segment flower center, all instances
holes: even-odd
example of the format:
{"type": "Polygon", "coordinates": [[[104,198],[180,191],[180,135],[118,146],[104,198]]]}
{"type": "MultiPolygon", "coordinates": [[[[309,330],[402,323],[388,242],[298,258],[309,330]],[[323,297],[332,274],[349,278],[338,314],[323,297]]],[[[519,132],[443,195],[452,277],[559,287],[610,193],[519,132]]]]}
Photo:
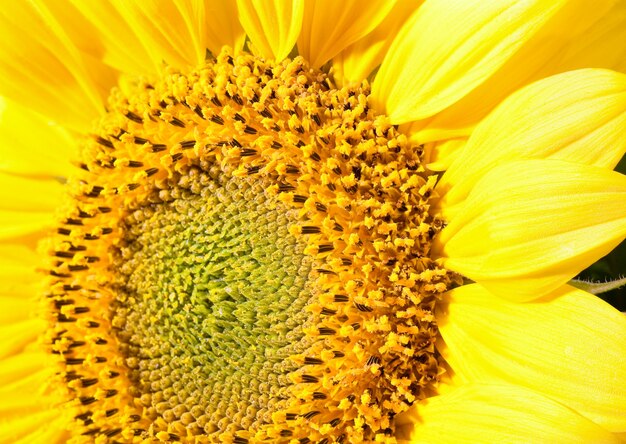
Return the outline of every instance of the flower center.
{"type": "Polygon", "coordinates": [[[152,421],[162,417],[170,424],[180,423],[194,434],[211,434],[220,430],[260,430],[264,417],[273,413],[267,401],[289,398],[288,389],[292,384],[287,375],[299,367],[290,357],[307,351],[310,342],[303,331],[312,316],[305,310],[313,296],[308,287],[312,258],[303,254],[305,243],[289,233],[288,229],[297,219],[297,211],[266,197],[261,182],[251,182],[219,174],[214,178],[199,172],[194,179],[205,185],[195,194],[192,187],[171,189],[172,200],[158,205],[144,205],[125,220],[125,236],[121,245],[115,248],[113,267],[119,274],[119,287],[112,324],[116,326],[135,392],[152,421]]]}
{"type": "Polygon", "coordinates": [[[70,194],[56,234],[50,240],[51,351],[59,355],[60,374],[68,383],[68,404],[77,418],[70,432],[114,441],[138,439],[195,442],[342,442],[375,439],[393,441],[393,417],[432,392],[443,370],[435,346],[438,332],[432,312],[440,294],[448,289],[454,277],[429,258],[430,241],[441,225],[428,213],[430,195],[436,180],[420,165],[421,150],[368,107],[368,86],[335,89],[324,73],[310,69],[300,57],[273,65],[250,55],[233,56],[226,50],[204,67],[184,73],[168,69],[160,79],[127,81],[110,96],[109,112],[83,148],[81,173],[69,181],[70,194]]]}

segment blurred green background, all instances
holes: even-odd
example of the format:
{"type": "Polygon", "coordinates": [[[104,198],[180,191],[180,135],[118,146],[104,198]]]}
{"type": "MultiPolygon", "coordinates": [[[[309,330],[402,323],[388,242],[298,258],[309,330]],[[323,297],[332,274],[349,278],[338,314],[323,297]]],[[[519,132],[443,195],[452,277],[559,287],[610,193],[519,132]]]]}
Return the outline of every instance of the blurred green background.
{"type": "MultiPolygon", "coordinates": [[[[603,282],[610,280],[621,278],[626,276],[626,241],[624,241],[607,256],[592,265],[581,273],[576,279],[599,281],[603,282]]],[[[626,286],[600,295],[599,296],[603,299],[621,311],[626,311],[626,286]]],[[[626,175],[626,156],[624,156],[616,169],[626,175]]]]}

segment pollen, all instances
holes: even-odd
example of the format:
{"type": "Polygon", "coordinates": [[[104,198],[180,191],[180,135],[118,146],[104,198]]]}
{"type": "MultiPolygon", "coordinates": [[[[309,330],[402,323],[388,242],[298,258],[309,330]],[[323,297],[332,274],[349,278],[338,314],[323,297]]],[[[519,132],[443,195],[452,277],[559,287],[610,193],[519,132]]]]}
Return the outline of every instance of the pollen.
{"type": "Polygon", "coordinates": [[[101,442],[343,443],[364,441],[393,442],[394,416],[434,392],[445,367],[434,345],[439,335],[433,312],[438,299],[458,278],[429,257],[431,240],[443,224],[429,213],[435,181],[421,164],[422,147],[412,145],[386,118],[370,109],[368,83],[338,90],[324,72],[309,68],[301,57],[274,64],[248,54],[235,56],[226,48],[204,66],[185,72],[169,69],[157,79],[133,78],[111,93],[107,114],[84,142],[79,174],[69,180],[67,203],[60,214],[57,231],[46,244],[50,257],[48,291],[51,352],[58,356],[59,375],[66,383],[68,404],[75,413],[71,439],[101,442]]]}

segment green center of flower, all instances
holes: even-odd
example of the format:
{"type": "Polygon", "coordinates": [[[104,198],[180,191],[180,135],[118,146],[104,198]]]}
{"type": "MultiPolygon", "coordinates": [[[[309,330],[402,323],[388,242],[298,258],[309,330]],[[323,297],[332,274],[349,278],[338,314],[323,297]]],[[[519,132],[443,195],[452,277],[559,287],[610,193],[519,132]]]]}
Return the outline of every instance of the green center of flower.
{"type": "Polygon", "coordinates": [[[119,290],[114,320],[134,385],[135,396],[139,398],[153,421],[162,416],[169,424],[179,422],[195,434],[257,429],[271,417],[270,399],[277,401],[290,395],[287,389],[292,384],[287,375],[298,367],[289,357],[306,351],[308,342],[303,330],[310,322],[311,315],[305,309],[312,296],[307,283],[313,259],[303,254],[305,243],[289,234],[298,212],[266,196],[261,183],[237,178],[225,178],[222,173],[213,178],[194,169],[193,182],[205,184],[199,190],[186,180],[187,188],[178,187],[170,190],[172,201],[139,207],[126,220],[124,241],[117,249],[113,267],[119,274],[119,290]]]}

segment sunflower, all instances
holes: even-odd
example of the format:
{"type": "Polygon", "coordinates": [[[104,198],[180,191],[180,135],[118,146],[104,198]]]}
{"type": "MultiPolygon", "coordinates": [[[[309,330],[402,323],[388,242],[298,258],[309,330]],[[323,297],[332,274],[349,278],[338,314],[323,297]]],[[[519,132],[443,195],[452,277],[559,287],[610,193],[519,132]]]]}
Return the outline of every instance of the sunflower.
{"type": "Polygon", "coordinates": [[[2,120],[0,266],[0,426],[2,442],[41,443],[70,442],[306,443],[393,442],[618,442],[626,436],[626,318],[594,295],[567,284],[579,272],[612,250],[626,235],[626,178],[613,170],[626,150],[626,4],[614,1],[282,1],[56,1],[16,2],[0,11],[2,120]]]}

